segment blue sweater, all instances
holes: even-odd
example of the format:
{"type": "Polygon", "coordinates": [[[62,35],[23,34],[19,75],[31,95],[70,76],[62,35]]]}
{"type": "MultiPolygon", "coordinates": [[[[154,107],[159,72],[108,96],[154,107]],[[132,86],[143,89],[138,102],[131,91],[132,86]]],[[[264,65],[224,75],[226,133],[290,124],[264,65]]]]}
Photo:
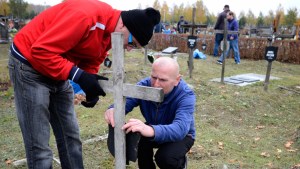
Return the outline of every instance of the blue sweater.
{"type": "MultiPolygon", "coordinates": [[[[239,30],[239,26],[237,20],[233,19],[232,20],[228,20],[228,30],[233,31],[238,31],[239,30]]],[[[238,35],[236,34],[229,34],[228,33],[227,38],[229,41],[231,36],[235,39],[232,40],[234,40],[238,39],[238,35]]]]}
{"type": "MultiPolygon", "coordinates": [[[[146,121],[146,124],[150,125],[153,127],[155,134],[154,141],[158,143],[173,142],[179,141],[188,135],[195,139],[194,115],[196,98],[194,92],[189,88],[184,80],[180,80],[179,84],[168,94],[164,96],[164,101],[160,103],[138,99],[132,98],[126,98],[126,113],[131,112],[133,108],[139,106],[142,113],[146,121]]],[[[151,87],[151,82],[149,77],[140,81],[137,85],[147,86],[151,87]]]]}

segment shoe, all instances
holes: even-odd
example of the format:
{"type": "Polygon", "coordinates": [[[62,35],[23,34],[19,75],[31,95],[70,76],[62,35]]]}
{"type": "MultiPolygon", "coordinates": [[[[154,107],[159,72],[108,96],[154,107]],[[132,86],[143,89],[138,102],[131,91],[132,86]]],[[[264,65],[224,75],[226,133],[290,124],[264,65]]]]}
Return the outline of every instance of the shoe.
{"type": "Polygon", "coordinates": [[[222,63],[219,59],[217,62],[217,64],[223,65],[222,64],[222,63]]]}
{"type": "Polygon", "coordinates": [[[240,62],[236,62],[236,64],[240,64],[240,62]]]}

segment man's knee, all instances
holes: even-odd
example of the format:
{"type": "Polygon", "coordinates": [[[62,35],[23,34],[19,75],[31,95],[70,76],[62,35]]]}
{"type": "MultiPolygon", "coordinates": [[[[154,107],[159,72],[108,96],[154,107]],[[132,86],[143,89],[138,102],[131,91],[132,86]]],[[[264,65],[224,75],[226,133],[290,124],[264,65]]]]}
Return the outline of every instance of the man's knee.
{"type": "Polygon", "coordinates": [[[155,161],[158,167],[162,169],[168,169],[172,168],[173,169],[177,169],[177,168],[179,169],[183,167],[184,165],[185,160],[184,156],[182,159],[176,159],[175,157],[171,156],[161,153],[156,153],[155,156],[155,161]]]}

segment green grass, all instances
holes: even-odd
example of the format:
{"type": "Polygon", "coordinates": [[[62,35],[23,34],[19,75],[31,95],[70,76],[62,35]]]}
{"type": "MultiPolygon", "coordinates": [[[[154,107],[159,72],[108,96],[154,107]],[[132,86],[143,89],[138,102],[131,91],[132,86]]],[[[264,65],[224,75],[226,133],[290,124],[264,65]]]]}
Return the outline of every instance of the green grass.
{"type": "MultiPolygon", "coordinates": [[[[300,163],[300,95],[290,91],[279,89],[279,85],[300,91],[295,87],[300,85],[300,65],[273,62],[271,75],[282,78],[278,80],[271,80],[266,93],[263,88],[263,82],[243,87],[212,82],[211,79],[221,77],[221,66],[216,64],[217,59],[210,56],[205,60],[194,60],[193,78],[189,78],[187,63],[188,58],[187,54],[178,54],[178,60],[184,80],[193,86],[197,97],[195,117],[197,133],[195,144],[188,155],[189,161],[188,168],[192,169],[205,168],[221,168],[225,165],[229,168],[290,168],[300,163]],[[288,150],[285,145],[289,140],[294,142],[288,150]],[[267,153],[265,158],[261,153],[267,153]]],[[[15,114],[15,109],[13,101],[13,92],[11,88],[9,90],[0,92],[0,142],[1,156],[0,168],[14,168],[6,165],[5,160],[18,160],[25,157],[22,139],[15,114]]],[[[109,93],[105,98],[101,98],[95,108],[87,109],[79,105],[75,106],[81,132],[82,141],[107,133],[107,127],[103,114],[106,109],[114,100],[109,93]]],[[[102,168],[114,168],[114,160],[109,153],[105,140],[83,145],[84,163],[86,169],[102,168]]],[[[142,52],[138,50],[126,53],[125,62],[126,79],[128,83],[135,83],[150,74],[151,64],[144,64],[144,58],[142,52]]],[[[226,63],[225,76],[229,76],[244,73],[266,74],[267,62],[263,60],[259,61],[241,60],[241,65],[235,65],[233,59],[228,59],[226,63]]],[[[1,60],[7,59],[6,52],[7,45],[0,45],[0,77],[1,81],[8,81],[8,71],[6,65],[1,60]]],[[[142,118],[137,108],[128,116],[142,118]]],[[[57,153],[53,136],[50,143],[57,158],[57,153]]],[[[136,163],[132,163],[126,168],[137,168],[136,163]]],[[[101,73],[108,71],[102,67],[101,73]]],[[[106,74],[110,79],[112,74],[106,74]]],[[[53,168],[59,168],[56,164],[53,168]]],[[[27,168],[23,166],[17,168],[27,168]]]]}

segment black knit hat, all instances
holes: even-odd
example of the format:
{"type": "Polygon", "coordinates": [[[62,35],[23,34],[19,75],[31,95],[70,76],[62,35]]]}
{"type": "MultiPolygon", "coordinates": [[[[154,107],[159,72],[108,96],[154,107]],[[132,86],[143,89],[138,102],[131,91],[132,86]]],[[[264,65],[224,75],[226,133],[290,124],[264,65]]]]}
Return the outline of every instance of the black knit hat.
{"type": "Polygon", "coordinates": [[[131,34],[135,37],[140,44],[142,46],[143,46],[147,45],[153,34],[153,30],[155,25],[159,23],[161,18],[160,13],[159,11],[154,9],[155,8],[148,8],[143,10],[137,9],[126,11],[122,11],[121,14],[122,20],[124,24],[128,29],[131,34]]]}

